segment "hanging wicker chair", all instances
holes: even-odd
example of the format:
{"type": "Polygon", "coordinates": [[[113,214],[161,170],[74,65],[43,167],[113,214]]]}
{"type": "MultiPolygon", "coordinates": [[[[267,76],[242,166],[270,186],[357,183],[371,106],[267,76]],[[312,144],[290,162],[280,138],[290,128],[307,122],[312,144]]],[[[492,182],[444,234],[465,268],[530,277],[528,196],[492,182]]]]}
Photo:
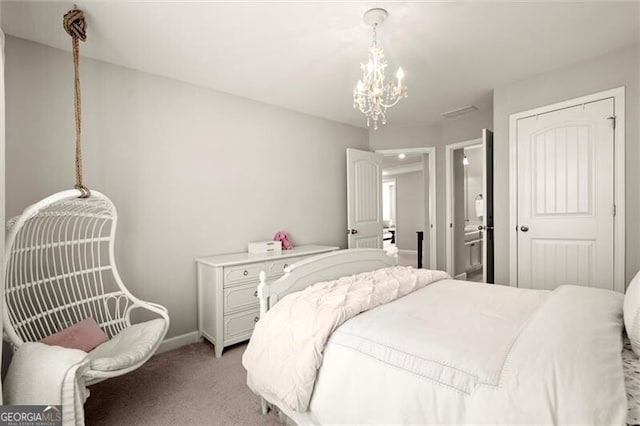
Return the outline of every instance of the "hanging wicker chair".
{"type": "Polygon", "coordinates": [[[133,296],[122,283],[115,264],[114,247],[117,219],[115,206],[107,197],[94,190],[88,198],[78,198],[78,190],[69,190],[54,194],[27,208],[10,226],[7,237],[5,261],[4,329],[5,335],[15,349],[25,342],[36,342],[88,317],[92,317],[110,339],[90,352],[91,367],[85,376],[86,383],[91,384],[132,371],[149,359],[157,349],[166,334],[169,324],[169,317],[165,308],[156,304],[142,301],[133,296]],[[131,312],[145,310],[160,317],[132,325],[131,312]]]}

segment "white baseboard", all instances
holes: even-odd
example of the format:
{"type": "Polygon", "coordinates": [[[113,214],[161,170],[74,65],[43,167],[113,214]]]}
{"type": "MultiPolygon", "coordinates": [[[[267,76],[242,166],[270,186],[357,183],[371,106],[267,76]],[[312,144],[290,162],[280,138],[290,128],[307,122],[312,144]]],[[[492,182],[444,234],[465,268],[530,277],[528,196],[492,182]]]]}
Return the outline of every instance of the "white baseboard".
{"type": "Polygon", "coordinates": [[[464,273],[459,274],[454,277],[454,279],[459,280],[466,280],[467,278],[467,272],[462,272],[464,273]]]}
{"type": "Polygon", "coordinates": [[[477,264],[469,267],[466,272],[468,274],[474,273],[482,270],[482,264],[477,264]]]}
{"type": "Polygon", "coordinates": [[[161,343],[156,353],[161,353],[176,349],[186,345],[199,342],[202,339],[200,339],[197,331],[194,331],[166,339],[161,343]]]}
{"type": "Polygon", "coordinates": [[[417,257],[417,250],[403,250],[399,249],[398,251],[398,255],[399,254],[416,255],[417,257]]]}

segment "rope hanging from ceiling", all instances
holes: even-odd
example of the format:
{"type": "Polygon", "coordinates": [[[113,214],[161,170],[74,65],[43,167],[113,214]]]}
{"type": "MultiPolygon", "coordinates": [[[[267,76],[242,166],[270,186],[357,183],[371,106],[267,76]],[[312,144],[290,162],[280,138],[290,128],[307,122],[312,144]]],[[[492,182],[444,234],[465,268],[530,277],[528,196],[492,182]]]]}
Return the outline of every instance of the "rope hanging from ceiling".
{"type": "Polygon", "coordinates": [[[74,67],[74,98],[75,120],[75,131],[76,135],[75,148],[75,183],[74,188],[81,192],[81,198],[88,198],[91,194],[90,190],[83,184],[82,154],[81,131],[81,96],[79,70],[79,41],[86,41],[86,23],[83,11],[78,9],[74,9],[66,13],[63,18],[63,26],[65,30],[72,38],[72,48],[74,67]]]}

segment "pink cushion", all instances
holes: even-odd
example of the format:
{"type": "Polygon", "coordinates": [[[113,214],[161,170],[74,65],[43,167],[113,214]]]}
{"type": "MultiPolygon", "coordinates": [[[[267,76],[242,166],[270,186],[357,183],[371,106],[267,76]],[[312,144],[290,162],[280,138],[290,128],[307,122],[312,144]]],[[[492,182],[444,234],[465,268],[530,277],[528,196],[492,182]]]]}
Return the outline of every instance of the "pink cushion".
{"type": "Polygon", "coordinates": [[[54,345],[67,348],[78,349],[86,352],[90,351],[99,345],[109,340],[108,336],[101,330],[99,326],[93,318],[87,318],[59,332],[40,340],[40,342],[49,345],[54,345]]]}

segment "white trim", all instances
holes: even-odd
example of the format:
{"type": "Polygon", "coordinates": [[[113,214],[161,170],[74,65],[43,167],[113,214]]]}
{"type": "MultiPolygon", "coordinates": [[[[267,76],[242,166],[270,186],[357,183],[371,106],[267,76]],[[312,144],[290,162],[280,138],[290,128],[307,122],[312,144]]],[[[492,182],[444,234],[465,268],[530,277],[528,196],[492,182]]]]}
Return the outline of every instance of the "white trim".
{"type": "Polygon", "coordinates": [[[615,166],[614,185],[615,189],[614,200],[617,210],[614,220],[614,290],[624,293],[626,285],[625,270],[626,248],[625,243],[625,146],[626,142],[625,125],[625,86],[620,87],[573,99],[509,115],[509,148],[510,156],[509,167],[510,182],[509,197],[510,213],[509,232],[510,238],[509,285],[517,287],[517,176],[517,121],[534,115],[538,115],[568,108],[582,104],[594,102],[609,98],[614,98],[614,113],[616,117],[616,126],[614,132],[614,158],[615,166]]]}
{"type": "Polygon", "coordinates": [[[405,148],[383,149],[379,149],[374,152],[379,153],[385,155],[393,155],[402,153],[407,154],[427,154],[436,149],[433,147],[420,147],[418,148],[405,148]]]}
{"type": "Polygon", "coordinates": [[[398,249],[398,254],[402,254],[417,255],[417,250],[408,250],[398,249]]]}
{"type": "Polygon", "coordinates": [[[429,269],[437,269],[437,211],[436,204],[437,200],[436,195],[436,147],[423,147],[421,148],[389,149],[376,150],[375,152],[385,155],[402,153],[409,154],[424,154],[428,155],[429,167],[429,210],[427,213],[429,225],[429,269]]]}
{"type": "Polygon", "coordinates": [[[517,244],[517,234],[516,230],[517,226],[517,156],[516,144],[517,138],[517,128],[516,124],[518,119],[524,117],[519,117],[517,113],[509,116],[509,209],[510,209],[509,224],[509,285],[513,287],[518,287],[517,268],[518,253],[517,244]]]}
{"type": "Polygon", "coordinates": [[[452,155],[454,150],[475,146],[479,144],[482,145],[482,138],[478,138],[476,139],[470,140],[446,145],[445,158],[446,182],[445,191],[446,189],[446,220],[445,224],[446,236],[446,271],[453,276],[454,272],[454,268],[453,264],[454,260],[453,245],[453,229],[451,225],[453,221],[453,199],[452,195],[453,173],[452,155]]]}
{"type": "Polygon", "coordinates": [[[189,344],[201,342],[202,340],[199,336],[197,331],[191,332],[176,336],[163,340],[156,352],[158,354],[173,350],[189,344]]]}

